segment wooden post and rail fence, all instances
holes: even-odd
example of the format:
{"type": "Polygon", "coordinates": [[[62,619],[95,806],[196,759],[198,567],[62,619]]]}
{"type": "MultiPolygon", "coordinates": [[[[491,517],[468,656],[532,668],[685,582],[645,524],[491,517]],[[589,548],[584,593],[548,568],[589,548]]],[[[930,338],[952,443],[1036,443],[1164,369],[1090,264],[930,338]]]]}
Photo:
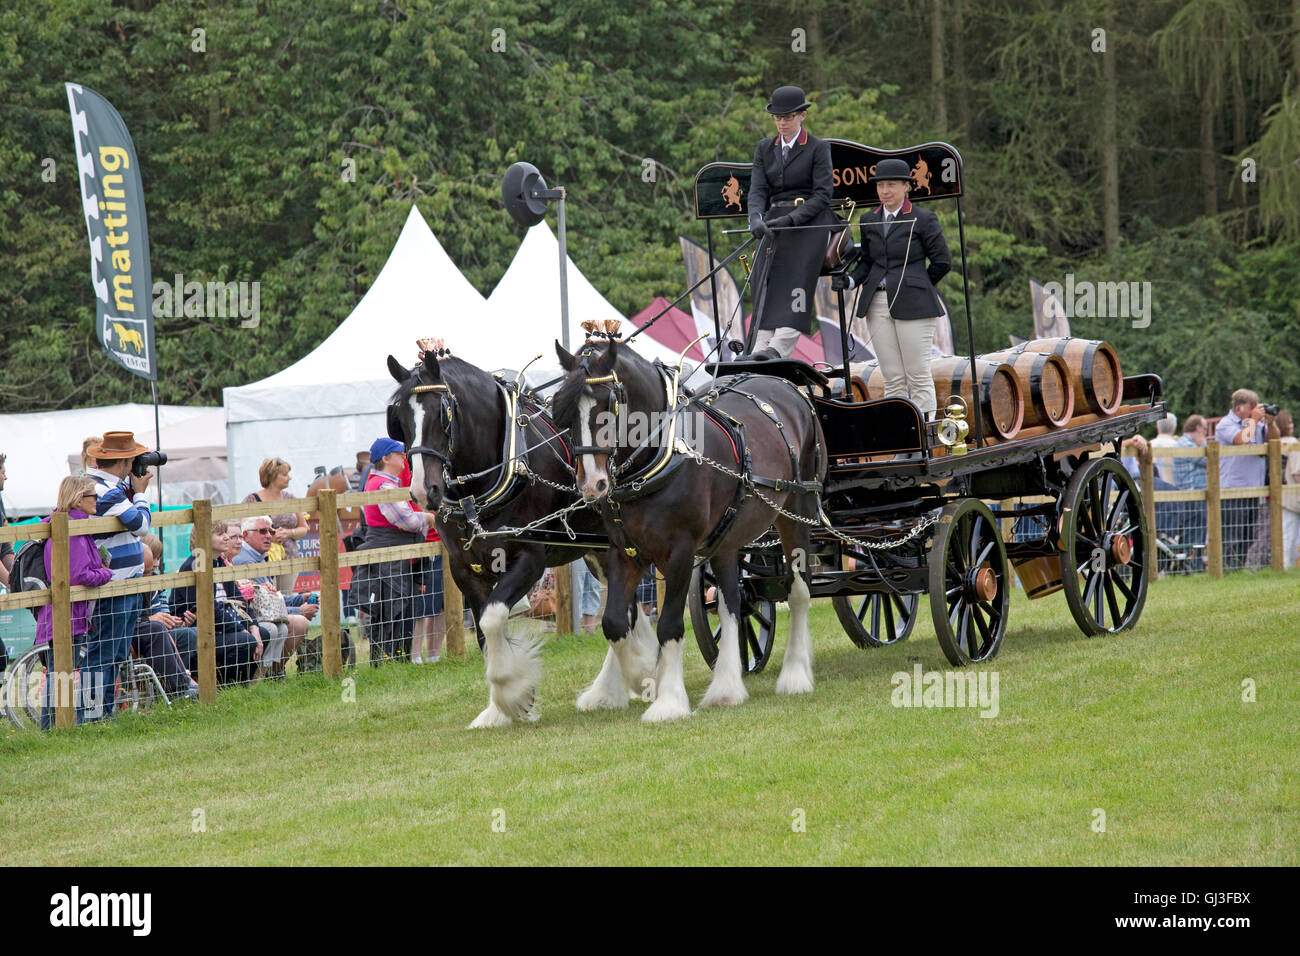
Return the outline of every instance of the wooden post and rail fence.
{"type": "MultiPolygon", "coordinates": [[[[72,687],[73,657],[70,608],[73,602],[194,585],[197,596],[213,594],[215,584],[247,578],[254,569],[259,577],[292,572],[320,572],[320,615],[323,673],[335,679],[342,676],[341,637],[341,569],[372,563],[436,556],[443,550],[438,542],[339,553],[340,510],[407,499],[407,489],[341,494],[326,488],[314,496],[271,503],[253,502],[213,507],[208,500],[195,501],[190,508],[151,513],[151,527],[193,524],[197,541],[210,544],[213,522],[279,513],[300,512],[319,514],[319,556],[284,559],[254,566],[213,567],[206,546],[199,549],[193,570],[112,582],[96,588],[70,586],[69,536],[119,531],[122,527],[116,518],[92,518],[71,522],[65,513],[55,513],[48,523],[0,527],[0,541],[53,540],[50,589],[0,595],[0,610],[53,606],[53,669],[60,686],[72,687]]],[[[1208,576],[1219,578],[1224,573],[1221,501],[1239,498],[1267,498],[1271,569],[1283,570],[1282,493],[1300,495],[1300,489],[1282,485],[1282,443],[1274,439],[1265,444],[1223,447],[1213,441],[1200,448],[1156,448],[1139,457],[1142,503],[1153,536],[1157,502],[1202,502],[1206,505],[1205,550],[1208,576]],[[1207,484],[1206,490],[1153,491],[1154,458],[1205,457],[1207,484]],[[1226,489],[1220,487],[1219,458],[1237,455],[1267,455],[1267,486],[1226,489]]],[[[215,703],[217,686],[214,602],[196,599],[199,700],[205,703],[215,703]]],[[[445,652],[451,656],[464,657],[463,598],[444,563],[445,652]]],[[[571,631],[572,596],[567,573],[557,574],[556,628],[559,634],[571,631]]],[[[56,712],[56,727],[73,726],[75,710],[71,695],[60,694],[56,712]]],[[[1157,548],[1146,548],[1147,574],[1156,577],[1157,548]]],[[[1003,535],[1010,537],[1015,519],[1003,519],[1003,535]]],[[[662,607],[664,581],[656,575],[657,595],[662,607]]],[[[1016,500],[1031,503],[1050,499],[1027,497],[1016,500]]],[[[1015,500],[1002,503],[1009,509],[1015,500]]]]}
{"type": "MultiPolygon", "coordinates": [[[[1138,459],[1140,493],[1149,531],[1149,541],[1155,541],[1157,504],[1172,502],[1201,503],[1205,505],[1204,552],[1208,577],[1221,578],[1224,571],[1224,536],[1222,502],[1235,499],[1259,499],[1267,510],[1269,533],[1269,567],[1275,571],[1284,571],[1283,530],[1283,495],[1288,505],[1300,504],[1300,486],[1282,484],[1284,454],[1281,440],[1274,439],[1265,443],[1225,446],[1211,440],[1201,447],[1148,448],[1144,455],[1124,454],[1138,459]],[[1153,490],[1157,459],[1204,458],[1206,462],[1206,488],[1191,490],[1153,490]],[[1238,488],[1221,488],[1219,468],[1221,458],[1234,456],[1265,456],[1267,485],[1238,488]]],[[[1153,580],[1157,573],[1158,549],[1150,545],[1146,550],[1147,574],[1153,580]]],[[[1052,499],[1040,496],[1003,500],[1001,507],[1009,510],[1018,502],[1029,504],[1048,502],[1052,499]]],[[[1004,537],[1010,540],[1016,519],[1005,518],[1001,521],[1004,537]]],[[[1241,530],[1238,535],[1254,537],[1256,528],[1241,530]]],[[[1291,454],[1300,451],[1300,445],[1291,445],[1291,454]]]]}
{"type": "MultiPolygon", "coordinates": [[[[53,676],[59,687],[72,687],[73,659],[71,603],[180,587],[195,586],[199,700],[213,704],[217,691],[214,586],[222,582],[294,572],[320,572],[320,614],[323,672],[327,677],[340,678],[343,673],[341,649],[341,569],[373,563],[436,556],[442,552],[441,544],[432,542],[339,553],[340,525],[339,510],[407,499],[408,489],[340,494],[326,488],[312,497],[272,502],[253,502],[213,507],[209,500],[194,501],[191,507],[151,513],[151,530],[170,525],[193,524],[199,545],[193,570],[115,581],[96,588],[70,586],[69,537],[123,530],[117,518],[90,518],[71,522],[66,513],[55,513],[48,523],[0,527],[0,541],[53,540],[50,589],[0,594],[0,610],[35,608],[53,604],[53,676]],[[213,567],[210,552],[211,532],[214,522],[260,516],[270,513],[319,513],[320,556],[277,560],[250,566],[213,567]]],[[[461,658],[465,653],[462,597],[444,562],[443,584],[446,631],[444,653],[461,658]]],[[[59,693],[55,713],[56,727],[69,727],[75,723],[75,705],[71,694],[59,693]]],[[[567,617],[556,621],[561,632],[570,630],[567,617]]]]}

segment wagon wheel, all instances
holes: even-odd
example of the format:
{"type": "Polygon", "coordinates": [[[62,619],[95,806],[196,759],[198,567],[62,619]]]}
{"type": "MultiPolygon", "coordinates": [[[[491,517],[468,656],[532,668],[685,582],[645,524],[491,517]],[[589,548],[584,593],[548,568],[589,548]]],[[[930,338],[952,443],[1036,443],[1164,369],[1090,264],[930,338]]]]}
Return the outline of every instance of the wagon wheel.
{"type": "Polygon", "coordinates": [[[978,499],[962,499],[945,505],[936,529],[929,561],[929,587],[932,616],[938,640],[948,660],[956,666],[993,659],[1000,649],[1009,609],[1008,565],[998,523],[987,506],[978,499]]]}
{"type": "Polygon", "coordinates": [[[832,604],[843,628],[855,645],[863,649],[889,645],[903,641],[909,636],[915,623],[919,602],[917,594],[873,593],[858,596],[832,597],[832,604]]]}
{"type": "MultiPolygon", "coordinates": [[[[742,570],[741,592],[743,601],[739,622],[739,645],[743,674],[755,674],[761,672],[767,664],[773,648],[776,620],[776,605],[774,601],[761,600],[755,601],[748,597],[742,570]]],[[[695,569],[691,581],[688,601],[693,631],[705,662],[712,669],[717,659],[721,625],[715,591],[713,601],[706,601],[709,589],[717,587],[711,567],[707,563],[695,569]]]]}
{"type": "Polygon", "coordinates": [[[1145,550],[1148,532],[1140,495],[1131,477],[1114,458],[1095,458],[1073,474],[1062,499],[1062,589],[1074,619],[1086,635],[1119,632],[1133,626],[1141,614],[1146,596],[1145,550]]]}

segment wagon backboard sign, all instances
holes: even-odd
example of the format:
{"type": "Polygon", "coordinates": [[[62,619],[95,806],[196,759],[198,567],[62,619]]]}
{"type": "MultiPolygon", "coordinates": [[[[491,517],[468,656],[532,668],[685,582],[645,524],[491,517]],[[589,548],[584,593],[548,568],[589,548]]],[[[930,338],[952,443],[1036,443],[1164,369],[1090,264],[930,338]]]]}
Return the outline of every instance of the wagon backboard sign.
{"type": "MultiPolygon", "coordinates": [[[[899,150],[883,150],[844,140],[828,139],[831,149],[835,198],[853,200],[862,207],[878,202],[874,185],[868,182],[876,163],[885,158],[902,158],[908,163],[916,183],[911,195],[914,201],[960,197],[963,190],[961,156],[950,144],[935,142],[899,150]]],[[[707,219],[746,217],[751,169],[751,163],[719,162],[706,165],[697,173],[695,184],[696,218],[707,219]]]]}

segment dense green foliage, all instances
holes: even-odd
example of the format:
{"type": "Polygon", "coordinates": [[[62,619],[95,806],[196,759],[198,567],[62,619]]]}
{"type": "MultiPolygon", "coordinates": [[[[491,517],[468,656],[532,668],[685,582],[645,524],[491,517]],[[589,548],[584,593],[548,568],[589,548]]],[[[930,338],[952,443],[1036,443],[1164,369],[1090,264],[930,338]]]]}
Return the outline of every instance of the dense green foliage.
{"type": "MultiPolygon", "coordinates": [[[[944,138],[964,153],[969,191],[965,202],[977,347],[989,350],[1031,330],[1027,278],[1151,281],[1155,305],[1149,329],[1115,319],[1075,320],[1074,332],[1116,340],[1127,369],[1162,372],[1176,412],[1223,412],[1231,389],[1249,384],[1271,401],[1300,402],[1295,342],[1300,330],[1300,166],[1300,0],[1033,0],[928,0],[871,7],[846,0],[770,3],[585,0],[335,0],[193,4],[176,0],[50,0],[0,9],[0,247],[7,267],[0,274],[0,400],[9,412],[148,398],[148,385],[99,357],[64,80],[102,92],[127,120],[144,169],[155,279],[259,281],[263,320],[254,331],[228,319],[165,318],[157,328],[164,402],[220,401],[220,388],[273,373],[316,345],[348,314],[378,272],[413,201],[471,282],[487,294],[506,269],[521,234],[500,208],[499,179],[507,164],[525,158],[570,191],[570,250],[580,269],[626,315],[684,286],[675,235],[704,236],[689,212],[692,174],[707,161],[749,158],[756,138],[771,132],[761,107],[773,86],[794,81],[813,91],[812,131],[892,148],[944,138]],[[1256,181],[1243,182],[1241,161],[1252,160],[1256,181]],[[1106,53],[1097,52],[1096,30],[1105,29],[1106,53]]],[[[944,288],[956,308],[963,300],[955,276],[944,288]]],[[[952,209],[941,211],[955,247],[952,209]]]]}

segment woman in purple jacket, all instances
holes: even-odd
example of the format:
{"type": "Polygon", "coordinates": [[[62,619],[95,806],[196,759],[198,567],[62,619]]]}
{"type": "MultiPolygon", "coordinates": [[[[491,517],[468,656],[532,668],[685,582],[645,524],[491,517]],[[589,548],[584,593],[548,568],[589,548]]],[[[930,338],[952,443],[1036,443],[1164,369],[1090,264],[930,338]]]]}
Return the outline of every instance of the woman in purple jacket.
{"type": "MultiPolygon", "coordinates": [[[[70,585],[95,587],[106,584],[113,574],[105,565],[91,535],[75,533],[69,540],[70,585]]],[[[81,520],[95,515],[97,498],[94,481],[84,476],[64,478],[60,484],[55,511],[67,513],[70,520],[81,520]]],[[[79,601],[71,604],[71,632],[74,646],[85,641],[92,617],[93,601],[79,601]]],[[[38,609],[36,645],[52,642],[53,606],[47,605],[38,609]]],[[[42,729],[49,729],[53,722],[53,687],[57,681],[47,679],[41,717],[42,729]]],[[[44,550],[44,562],[47,578],[52,579],[52,559],[53,541],[47,539],[44,550]]],[[[52,656],[46,669],[49,674],[53,672],[52,656]]]]}

